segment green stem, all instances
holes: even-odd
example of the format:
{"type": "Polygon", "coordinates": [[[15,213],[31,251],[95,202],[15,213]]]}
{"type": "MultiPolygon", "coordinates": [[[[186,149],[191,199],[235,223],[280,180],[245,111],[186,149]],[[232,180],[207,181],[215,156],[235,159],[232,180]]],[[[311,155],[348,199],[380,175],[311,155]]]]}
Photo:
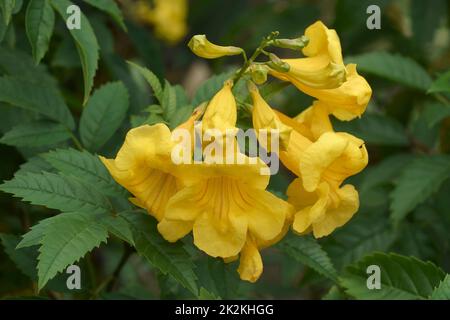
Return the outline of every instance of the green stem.
{"type": "Polygon", "coordinates": [[[249,59],[246,59],[246,56],[244,52],[244,57],[245,62],[243,66],[234,77],[233,79],[233,83],[236,84],[242,77],[247,70],[255,60],[261,53],[265,53],[265,50],[264,50],[267,46],[271,45],[273,40],[279,34],[276,32],[274,32],[265,38],[264,38],[260,45],[255,51],[249,59]]]}
{"type": "Polygon", "coordinates": [[[81,151],[85,150],[84,149],[81,143],[78,138],[74,135],[72,131],[68,129],[68,131],[74,144],[77,148],[78,149],[81,151]]]}

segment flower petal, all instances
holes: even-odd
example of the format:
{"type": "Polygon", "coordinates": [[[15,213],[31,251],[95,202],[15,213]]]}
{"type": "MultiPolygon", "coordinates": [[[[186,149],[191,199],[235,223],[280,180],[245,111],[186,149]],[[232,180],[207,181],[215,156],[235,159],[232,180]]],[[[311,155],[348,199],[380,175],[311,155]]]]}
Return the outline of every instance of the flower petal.
{"type": "Polygon", "coordinates": [[[157,228],[160,233],[166,240],[170,242],[174,242],[182,238],[190,232],[192,231],[193,226],[193,222],[181,221],[175,221],[164,219],[158,223],[157,228]]]}
{"type": "Polygon", "coordinates": [[[262,261],[261,256],[255,244],[250,241],[247,241],[244,247],[241,252],[240,259],[240,264],[238,270],[241,279],[248,281],[253,283],[257,281],[262,273],[263,269],[263,265],[262,261]]]}
{"type": "Polygon", "coordinates": [[[359,205],[359,200],[358,193],[352,185],[346,185],[337,190],[338,196],[340,199],[340,203],[338,207],[334,209],[329,209],[322,219],[312,224],[313,232],[314,236],[318,238],[329,235],[331,233],[337,228],[343,225],[349,221],[354,214],[358,211],[359,205]]]}

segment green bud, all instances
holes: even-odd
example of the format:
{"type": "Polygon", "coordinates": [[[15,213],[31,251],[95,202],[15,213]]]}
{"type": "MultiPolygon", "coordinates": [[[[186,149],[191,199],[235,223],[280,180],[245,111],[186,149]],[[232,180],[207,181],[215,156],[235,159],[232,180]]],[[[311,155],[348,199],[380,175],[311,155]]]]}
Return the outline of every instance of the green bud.
{"type": "Polygon", "coordinates": [[[309,39],[305,36],[301,36],[301,37],[294,39],[277,39],[273,40],[273,46],[283,48],[295,50],[300,50],[307,46],[308,42],[309,44],[309,39]]]}
{"type": "Polygon", "coordinates": [[[249,67],[249,71],[252,79],[256,84],[260,85],[266,82],[267,81],[267,77],[269,70],[268,66],[260,64],[254,64],[249,67]]]}
{"type": "Polygon", "coordinates": [[[290,68],[289,64],[281,60],[279,57],[272,53],[269,54],[270,61],[266,63],[269,67],[279,72],[289,72],[290,68]]]}

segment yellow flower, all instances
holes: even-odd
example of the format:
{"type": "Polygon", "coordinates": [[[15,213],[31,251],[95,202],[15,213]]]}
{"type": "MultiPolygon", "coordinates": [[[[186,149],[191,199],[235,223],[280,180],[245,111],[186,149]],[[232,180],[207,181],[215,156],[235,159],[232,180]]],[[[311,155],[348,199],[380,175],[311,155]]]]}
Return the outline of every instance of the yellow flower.
{"type": "Polygon", "coordinates": [[[355,64],[350,64],[346,66],[347,74],[347,80],[342,85],[337,88],[331,89],[326,89],[322,90],[301,85],[300,89],[309,95],[319,99],[322,105],[332,114],[341,120],[351,120],[365,112],[368,103],[371,97],[372,91],[370,86],[364,78],[357,73],[355,64]]]}
{"type": "Polygon", "coordinates": [[[208,105],[202,120],[202,127],[204,131],[212,129],[219,130],[223,133],[228,129],[234,129],[237,119],[237,115],[236,102],[232,92],[232,88],[233,84],[231,81],[226,81],[223,87],[211,100],[208,105]]]}
{"type": "Polygon", "coordinates": [[[359,202],[358,193],[352,185],[346,185],[341,188],[335,189],[331,188],[327,182],[321,182],[315,191],[309,192],[305,190],[301,178],[296,178],[290,185],[287,191],[288,201],[293,204],[297,211],[294,218],[293,228],[297,233],[304,234],[313,232],[314,237],[318,238],[329,235],[337,228],[348,222],[357,211],[359,207],[359,202]]]}
{"type": "Polygon", "coordinates": [[[290,66],[289,72],[281,72],[271,69],[270,74],[282,80],[291,82],[301,90],[304,91],[309,88],[316,89],[330,89],[338,87],[345,81],[346,72],[342,57],[340,42],[335,30],[328,29],[322,22],[318,21],[306,29],[305,34],[309,38],[309,43],[302,51],[307,58],[285,59],[281,59],[290,66]]]}
{"type": "Polygon", "coordinates": [[[282,144],[289,140],[289,137],[293,129],[282,122],[279,117],[276,113],[265,101],[261,96],[256,86],[252,84],[249,85],[250,94],[252,98],[253,102],[252,116],[253,126],[263,147],[270,151],[271,142],[270,141],[270,130],[277,130],[282,144]],[[261,137],[258,132],[261,130],[267,130],[267,137],[266,141],[262,141],[261,137]]]}
{"type": "Polygon", "coordinates": [[[164,218],[158,225],[158,229],[165,239],[172,242],[181,238],[193,230],[194,242],[197,247],[213,257],[232,258],[241,253],[241,265],[239,269],[243,280],[256,281],[262,271],[257,242],[261,244],[277,239],[284,231],[286,220],[290,218],[293,208],[286,202],[265,190],[269,181],[269,176],[261,175],[260,171],[266,166],[259,158],[254,165],[246,155],[241,155],[245,160],[243,164],[210,164],[204,163],[191,165],[187,173],[189,182],[187,186],[179,191],[169,200],[164,218]]]}
{"type": "Polygon", "coordinates": [[[363,140],[357,138],[349,134],[341,132],[337,133],[333,132],[326,132],[319,139],[304,150],[300,156],[300,161],[299,165],[304,187],[306,191],[311,192],[315,190],[323,180],[329,183],[331,187],[338,188],[345,179],[362,171],[366,166],[368,162],[368,155],[363,140]]]}
{"type": "Polygon", "coordinates": [[[145,209],[159,221],[163,218],[166,202],[181,188],[181,181],[177,178],[176,173],[179,168],[172,163],[171,158],[171,153],[173,146],[170,129],[165,124],[156,124],[152,126],[146,125],[129,130],[124,143],[117,155],[115,159],[107,159],[100,156],[101,160],[115,180],[129,191],[134,197],[129,200],[135,204],[145,209]]]}
{"type": "Polygon", "coordinates": [[[346,133],[325,132],[316,142],[288,150],[284,156],[290,170],[294,166],[295,172],[299,177],[292,182],[287,191],[288,201],[293,204],[297,211],[294,218],[293,229],[299,233],[306,233],[312,231],[316,238],[325,236],[344,224],[356,213],[359,207],[358,193],[352,185],[347,185],[340,187],[345,179],[360,172],[368,163],[368,156],[363,141],[346,133]]]}
{"type": "Polygon", "coordinates": [[[208,59],[212,59],[219,58],[225,56],[229,56],[238,55],[243,53],[243,49],[238,47],[230,46],[222,46],[214,44],[209,41],[208,40],[205,35],[196,35],[191,38],[188,44],[188,46],[194,54],[200,57],[208,59]]]}
{"type": "Polygon", "coordinates": [[[187,27],[186,23],[187,17],[187,0],[153,0],[154,7],[151,7],[147,1],[140,0],[135,4],[128,4],[133,6],[132,12],[136,18],[143,22],[154,26],[155,32],[158,37],[165,40],[170,44],[174,44],[180,41],[187,34],[187,27]]]}
{"type": "MultiPolygon", "coordinates": [[[[236,148],[231,151],[240,157],[242,162],[222,163],[211,161],[208,154],[204,154],[204,160],[201,164],[195,163],[187,166],[180,176],[183,181],[184,187],[171,197],[167,204],[164,217],[158,225],[158,230],[167,241],[174,242],[192,231],[195,245],[201,250],[214,257],[220,257],[227,261],[233,260],[240,256],[240,265],[238,270],[242,279],[254,282],[259,278],[263,268],[259,250],[272,244],[283,236],[293,211],[293,206],[265,190],[269,181],[269,176],[260,174],[267,166],[258,158],[249,158],[236,148]]],[[[236,105],[231,90],[231,82],[226,82],[224,86],[210,102],[203,118],[203,127],[210,129],[218,128],[222,132],[228,129],[235,129],[236,121],[236,105]]]]}

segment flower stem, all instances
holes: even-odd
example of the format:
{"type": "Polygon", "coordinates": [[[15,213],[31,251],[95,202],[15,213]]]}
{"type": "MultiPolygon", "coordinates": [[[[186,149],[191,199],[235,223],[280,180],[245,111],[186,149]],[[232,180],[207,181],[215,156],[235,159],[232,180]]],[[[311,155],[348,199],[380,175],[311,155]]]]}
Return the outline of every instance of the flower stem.
{"type": "MultiPolygon", "coordinates": [[[[242,77],[247,70],[261,53],[265,53],[264,49],[272,44],[273,40],[278,36],[279,32],[273,32],[263,39],[259,46],[252,55],[249,59],[245,59],[244,58],[245,62],[243,66],[236,74],[233,78],[233,83],[236,84],[242,77]]],[[[246,57],[245,53],[244,52],[244,57],[246,57]]]]}

